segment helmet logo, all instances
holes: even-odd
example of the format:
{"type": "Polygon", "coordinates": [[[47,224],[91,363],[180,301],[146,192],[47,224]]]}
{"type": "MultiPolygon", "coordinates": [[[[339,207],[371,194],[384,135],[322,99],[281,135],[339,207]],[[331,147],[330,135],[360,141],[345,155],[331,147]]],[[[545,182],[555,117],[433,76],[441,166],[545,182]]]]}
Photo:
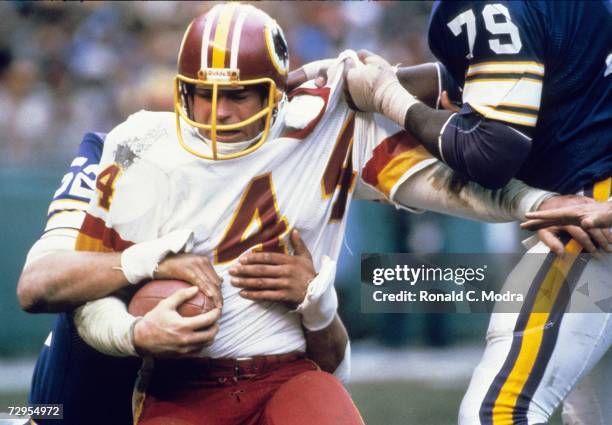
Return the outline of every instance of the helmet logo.
{"type": "Polygon", "coordinates": [[[289,62],[288,45],[281,28],[274,20],[272,23],[266,26],[265,30],[266,42],[272,62],[277,71],[281,74],[287,74],[289,67],[289,62]]]}

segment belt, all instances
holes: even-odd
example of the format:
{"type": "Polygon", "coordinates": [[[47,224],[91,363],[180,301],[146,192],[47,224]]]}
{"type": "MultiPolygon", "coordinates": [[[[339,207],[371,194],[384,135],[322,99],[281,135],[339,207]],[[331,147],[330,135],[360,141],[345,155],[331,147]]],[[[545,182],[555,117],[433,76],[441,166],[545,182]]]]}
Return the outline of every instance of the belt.
{"type": "Polygon", "coordinates": [[[251,378],[275,368],[280,365],[304,359],[307,357],[304,352],[293,352],[284,354],[258,356],[246,358],[205,358],[171,359],[155,360],[154,374],[161,378],[164,376],[172,376],[173,378],[193,380],[212,379],[222,378],[245,379],[251,378]]]}

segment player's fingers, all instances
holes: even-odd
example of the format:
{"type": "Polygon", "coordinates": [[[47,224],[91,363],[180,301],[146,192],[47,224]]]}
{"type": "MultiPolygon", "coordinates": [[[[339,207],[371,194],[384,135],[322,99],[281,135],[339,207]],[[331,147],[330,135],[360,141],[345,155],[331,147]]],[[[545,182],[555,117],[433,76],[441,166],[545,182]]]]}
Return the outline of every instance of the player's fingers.
{"type": "Polygon", "coordinates": [[[199,288],[195,286],[187,288],[181,289],[177,291],[159,303],[171,309],[175,310],[182,304],[186,301],[192,298],[196,295],[199,290],[199,288]]]}
{"type": "Polygon", "coordinates": [[[244,255],[238,259],[241,264],[262,264],[279,265],[286,264],[291,260],[291,256],[284,254],[268,252],[252,252],[244,255]]]}
{"type": "Polygon", "coordinates": [[[248,278],[249,277],[284,277],[288,274],[288,270],[286,267],[275,265],[253,264],[255,265],[238,265],[233,267],[229,269],[229,273],[231,276],[248,278]]]}
{"type": "Polygon", "coordinates": [[[358,58],[363,62],[366,63],[366,59],[372,56],[374,56],[376,55],[372,52],[366,49],[360,49],[357,53],[358,58]]]}
{"type": "Polygon", "coordinates": [[[577,226],[564,226],[563,228],[566,232],[570,234],[571,237],[579,243],[586,252],[592,253],[596,252],[597,248],[596,247],[591,240],[590,235],[586,231],[581,228],[577,226]]]}
{"type": "Polygon", "coordinates": [[[233,277],[231,280],[231,284],[236,287],[244,288],[252,290],[262,290],[279,289],[287,287],[287,280],[280,278],[243,278],[233,277]]]}
{"type": "Polygon", "coordinates": [[[564,244],[558,239],[554,232],[549,229],[543,229],[538,232],[538,236],[541,241],[554,253],[558,256],[562,256],[565,252],[564,248],[564,244]]]}
{"type": "Polygon", "coordinates": [[[306,257],[304,258],[312,259],[311,253],[306,245],[302,239],[300,233],[296,228],[291,231],[291,241],[294,251],[294,255],[299,256],[306,257]]]}
{"type": "Polygon", "coordinates": [[[557,224],[552,221],[543,219],[530,219],[520,224],[521,228],[526,230],[533,231],[539,230],[553,225],[557,224]]]}
{"type": "Polygon", "coordinates": [[[199,257],[199,261],[196,264],[197,268],[208,278],[211,283],[219,285],[221,284],[223,280],[216,272],[213,266],[208,258],[204,257],[199,257]]]}
{"type": "Polygon", "coordinates": [[[288,91],[290,91],[296,88],[302,84],[307,81],[307,75],[303,68],[301,67],[297,69],[289,72],[287,81],[287,85],[288,91]]]}
{"type": "Polygon", "coordinates": [[[258,301],[268,301],[279,302],[283,301],[287,298],[283,291],[277,291],[269,290],[259,291],[243,290],[239,292],[240,296],[251,300],[258,301]]]}
{"type": "Polygon", "coordinates": [[[215,306],[215,307],[220,308],[223,306],[223,298],[222,293],[220,287],[214,284],[206,283],[206,290],[205,294],[211,294],[209,295],[208,295],[212,300],[215,306]]]}
{"type": "Polygon", "coordinates": [[[321,68],[318,72],[317,76],[315,79],[315,86],[319,88],[323,87],[326,85],[328,77],[327,76],[327,72],[328,68],[327,67],[325,68],[321,68]]]}
{"type": "Polygon", "coordinates": [[[199,314],[195,316],[189,317],[182,317],[182,323],[185,329],[196,330],[202,330],[210,327],[218,321],[221,316],[221,309],[215,308],[205,313],[199,314]]]}
{"type": "Polygon", "coordinates": [[[190,334],[187,338],[188,343],[193,346],[198,346],[207,345],[213,342],[214,338],[219,330],[219,325],[216,323],[209,327],[204,330],[197,331],[190,334]]]}
{"type": "Polygon", "coordinates": [[[207,296],[212,299],[216,306],[220,308],[223,304],[223,300],[220,288],[216,283],[216,281],[211,279],[203,270],[196,266],[185,270],[188,282],[196,286],[207,296]]]}
{"type": "Polygon", "coordinates": [[[603,228],[602,231],[607,240],[609,244],[612,244],[612,232],[610,228],[603,228]]]}
{"type": "Polygon", "coordinates": [[[608,239],[602,229],[593,228],[593,229],[586,230],[590,236],[592,241],[600,248],[607,252],[611,252],[608,246],[608,239]]]}

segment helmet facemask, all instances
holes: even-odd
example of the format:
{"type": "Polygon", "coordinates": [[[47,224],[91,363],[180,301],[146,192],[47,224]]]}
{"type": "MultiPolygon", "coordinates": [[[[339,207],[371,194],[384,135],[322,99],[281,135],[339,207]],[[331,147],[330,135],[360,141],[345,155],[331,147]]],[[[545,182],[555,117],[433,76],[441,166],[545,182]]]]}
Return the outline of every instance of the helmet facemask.
{"type": "Polygon", "coordinates": [[[288,67],[288,57],[286,41],[278,24],[263,12],[250,5],[225,4],[217,6],[206,14],[195,19],[186,31],[179,55],[179,70],[174,82],[174,104],[178,137],[181,146],[191,153],[202,158],[219,160],[236,158],[255,151],[264,143],[268,136],[284,97],[288,67]],[[219,122],[219,100],[224,90],[237,90],[256,86],[261,95],[262,107],[240,121],[231,124],[219,122]],[[243,131],[258,120],[262,121],[261,133],[251,140],[222,143],[219,132],[243,131]],[[210,90],[210,113],[204,123],[201,115],[196,119],[193,107],[197,89],[210,90]],[[196,145],[185,142],[182,124],[196,130],[210,149],[203,151],[196,145]],[[237,149],[226,149],[234,143],[237,149]],[[225,44],[219,43],[218,39],[225,40],[225,44]],[[239,144],[246,145],[243,150],[239,144]]]}

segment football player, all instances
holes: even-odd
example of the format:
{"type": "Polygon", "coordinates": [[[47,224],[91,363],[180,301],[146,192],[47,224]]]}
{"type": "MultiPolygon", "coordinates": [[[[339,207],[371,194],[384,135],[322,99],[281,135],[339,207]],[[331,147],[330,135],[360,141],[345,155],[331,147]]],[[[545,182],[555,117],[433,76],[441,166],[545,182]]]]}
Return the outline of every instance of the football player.
{"type": "Polygon", "coordinates": [[[453,173],[429,154],[411,136],[384,117],[353,113],[344,101],[342,72],[344,55],[332,68],[327,86],[320,88],[308,85],[293,92],[290,103],[284,97],[289,52],[280,28],[269,16],[251,6],[229,4],[217,6],[191,23],[181,43],[178,74],[175,83],[175,115],[139,111],[108,135],[114,150],[106,148],[96,192],[77,239],[77,249],[89,251],[121,251],[121,268],[128,281],[136,283],[164,272],[155,266],[169,252],[186,251],[207,257],[226,284],[222,285],[223,314],[193,321],[194,341],[187,352],[197,359],[165,360],[164,337],[155,330],[169,324],[171,318],[155,309],[140,319],[128,315],[120,294],[91,302],[76,310],[75,321],[82,337],[95,348],[112,355],[142,355],[156,357],[153,368],[143,372],[135,411],[140,424],[175,419],[213,423],[349,423],[360,421],[340,387],[300,357],[306,348],[302,326],[311,331],[327,326],[335,315],[336,302],[333,287],[333,263],[339,251],[348,203],[356,193],[363,198],[387,200],[408,207],[423,207],[492,220],[519,217],[551,194],[513,182],[502,191],[509,203],[502,209],[498,194],[468,182],[460,193],[448,188],[453,173]],[[283,303],[261,303],[258,296],[285,286],[287,276],[280,271],[289,253],[290,228],[299,229],[319,274],[309,283],[306,298],[294,311],[283,303]],[[305,415],[290,418],[287,411],[298,408],[305,415]],[[346,420],[331,417],[331,410],[344,413],[346,420]]]}
{"type": "MultiPolygon", "coordinates": [[[[366,65],[350,70],[347,77],[351,99],[360,110],[381,112],[415,134],[427,150],[459,173],[487,187],[498,187],[514,176],[533,186],[567,194],[583,193],[601,203],[609,200],[612,174],[612,94],[610,80],[610,47],[612,40],[609,6],[606,2],[545,2],[459,1],[436,3],[433,7],[428,35],[431,49],[440,62],[437,66],[441,81],[448,83],[449,93],[462,93],[460,112],[436,111],[419,101],[411,87],[426,85],[431,78],[413,79],[404,89],[395,70],[380,57],[371,55],[364,59],[366,65]]],[[[564,405],[564,419],[570,423],[612,423],[612,402],[609,379],[611,373],[609,356],[604,357],[612,341],[612,322],[609,310],[601,314],[564,314],[571,300],[569,296],[578,280],[603,288],[610,294],[611,256],[597,255],[586,261],[576,261],[581,250],[595,251],[596,245],[608,251],[609,233],[600,229],[588,230],[595,243],[575,235],[576,226],[563,226],[575,239],[553,247],[556,253],[569,252],[569,257],[557,258],[540,243],[529,251],[547,254],[535,266],[530,256],[525,256],[506,284],[511,286],[520,279],[532,282],[529,299],[519,314],[494,314],[491,319],[484,356],[475,371],[460,410],[460,424],[535,424],[547,422],[554,409],[576,388],[564,405]],[[552,303],[543,311],[537,311],[533,303],[551,289],[552,303]],[[603,364],[593,369],[600,359],[603,364]]]]}
{"type": "MultiPolygon", "coordinates": [[[[330,117],[329,96],[331,90],[338,96],[339,80],[326,89],[305,88],[297,92],[295,107],[291,109],[282,107],[284,79],[286,46],[279,30],[266,17],[265,44],[260,40],[259,49],[249,49],[251,39],[233,35],[231,47],[239,48],[240,52],[232,53],[231,48],[223,54],[209,39],[210,50],[203,53],[192,45],[205,38],[202,34],[193,41],[186,37],[183,45],[189,52],[206,56],[210,53],[211,66],[203,70],[201,57],[196,61],[195,68],[210,73],[210,77],[194,71],[188,55],[182,64],[187,69],[177,81],[177,106],[178,120],[184,120],[188,123],[186,137],[182,129],[177,135],[185,149],[194,155],[208,157],[201,160],[210,170],[219,171],[222,166],[210,161],[219,159],[236,160],[241,168],[246,164],[240,157],[253,152],[267,139],[278,149],[278,143],[273,144],[274,138],[265,136],[272,130],[293,142],[295,149],[296,141],[312,142],[316,128],[330,128],[329,132],[336,137],[337,142],[333,150],[329,146],[326,154],[331,156],[318,183],[324,197],[334,202],[326,211],[330,214],[326,231],[336,229],[343,223],[344,209],[357,176],[351,171],[354,162],[348,160],[348,154],[353,155],[349,138],[340,136],[345,134],[330,117]],[[260,111],[258,117],[248,119],[245,128],[223,128],[223,123],[217,126],[216,120],[226,120],[227,106],[242,105],[241,112],[245,107],[245,102],[253,104],[253,94],[241,88],[251,82],[255,91],[263,94],[269,105],[260,111]],[[243,58],[253,57],[253,51],[270,59],[268,69],[251,69],[253,64],[243,58]],[[238,69],[229,67],[225,62],[220,66],[220,57],[241,65],[238,69]],[[243,76],[258,76],[260,80],[253,78],[236,80],[237,70],[243,72],[243,76]],[[267,86],[270,80],[275,81],[275,87],[267,86]],[[255,122],[260,127],[246,128],[255,122]],[[202,101],[206,105],[207,100],[211,105],[202,108],[202,101]],[[216,66],[213,60],[217,56],[216,66]],[[207,79],[199,80],[203,75],[207,79]],[[271,108],[269,99],[273,99],[271,108]],[[205,82],[199,85],[194,82],[205,82]],[[253,130],[261,130],[260,134],[253,130]],[[198,108],[193,107],[198,102],[198,108]]],[[[377,155],[372,155],[371,148],[366,146],[364,162],[371,167],[366,168],[369,180],[360,187],[361,196],[370,197],[403,199],[406,205],[429,207],[447,212],[492,220],[507,220],[520,217],[549,194],[539,191],[530,191],[515,181],[499,193],[483,191],[475,185],[468,185],[460,195],[452,194],[442,185],[436,184],[437,196],[426,181],[430,179],[432,169],[439,176],[450,176],[448,170],[419,150],[414,151],[413,141],[407,133],[401,131],[384,121],[370,124],[379,133],[375,136],[385,142],[377,155]],[[407,170],[402,177],[413,177],[404,183],[394,172],[407,170]],[[394,167],[398,160],[406,161],[399,169],[394,167]],[[390,135],[389,140],[385,140],[385,135],[390,135]],[[426,168],[427,172],[418,173],[426,168]],[[506,198],[497,198],[500,194],[506,198]],[[390,152],[384,151],[392,147],[390,152]]],[[[138,243],[121,255],[105,252],[96,254],[81,252],[68,255],[51,254],[31,264],[55,264],[56,276],[46,276],[36,272],[38,267],[27,267],[20,283],[20,293],[23,304],[30,309],[57,308],[72,306],[92,298],[96,298],[127,284],[128,275],[132,281],[139,281],[142,276],[157,277],[169,276],[168,268],[174,264],[174,272],[178,273],[186,268],[176,266],[178,260],[200,262],[192,256],[172,256],[167,261],[163,261],[169,239],[160,240],[164,248],[159,254],[160,241],[154,244],[138,243]],[[35,286],[42,281],[52,287],[51,296],[43,291],[48,285],[41,285],[38,293],[35,286]],[[72,278],[66,286],[60,274],[74,275],[80,279],[72,278]],[[38,300],[43,300],[47,306],[41,307],[38,300]]],[[[130,119],[135,128],[146,122],[146,126],[135,130],[127,123],[117,129],[112,147],[105,150],[108,154],[105,163],[117,161],[122,167],[110,165],[102,173],[96,184],[99,199],[95,200],[102,208],[113,199],[115,188],[114,183],[124,182],[125,176],[118,177],[119,169],[127,170],[145,154],[149,147],[167,139],[174,143],[172,136],[174,132],[163,126],[141,134],[129,143],[120,134],[127,128],[138,132],[162,118],[168,119],[163,115],[140,113],[130,119]]],[[[253,201],[256,207],[252,215],[247,214],[246,224],[243,217],[236,214],[234,222],[246,227],[242,229],[245,241],[232,235],[231,241],[240,251],[259,243],[266,249],[277,250],[288,246],[289,228],[277,214],[272,214],[270,206],[278,206],[276,202],[270,203],[270,193],[275,200],[275,193],[264,189],[270,184],[264,180],[253,178],[250,184],[238,188],[238,192],[246,187],[245,196],[249,202],[240,202],[244,207],[253,207],[253,201]],[[282,241],[277,239],[279,228],[284,230],[280,231],[282,241]]],[[[239,288],[246,288],[237,293],[241,298],[260,299],[268,297],[283,297],[283,301],[291,301],[291,294],[283,293],[288,281],[275,275],[261,279],[258,274],[262,271],[275,274],[285,266],[278,261],[287,261],[288,255],[280,253],[276,256],[253,254],[241,257],[246,264],[236,265],[235,270],[224,269],[234,276],[233,283],[239,288]],[[255,273],[253,265],[261,271],[255,273]]],[[[319,278],[308,286],[308,300],[296,309],[301,313],[303,325],[312,332],[307,332],[306,339],[309,344],[309,356],[313,356],[310,343],[315,335],[325,335],[315,330],[318,322],[337,324],[335,317],[335,297],[329,281],[332,262],[320,260],[324,264],[319,267],[319,278]]],[[[109,323],[123,322],[97,341],[94,334],[92,344],[99,347],[111,342],[113,354],[132,354],[136,352],[130,330],[152,329],[145,320],[150,324],[159,318],[161,309],[168,313],[167,303],[139,323],[125,314],[124,307],[109,323]]],[[[120,250],[125,248],[124,241],[109,229],[94,226],[96,220],[92,214],[88,223],[83,228],[80,243],[81,248],[107,251],[111,249],[120,250]]],[[[208,37],[213,37],[212,27],[219,20],[220,29],[230,27],[246,34],[250,25],[252,9],[248,13],[241,7],[235,11],[234,6],[214,9],[208,19],[209,30],[208,37]],[[225,21],[220,20],[224,16],[225,21]]],[[[178,277],[200,286],[204,290],[216,294],[216,270],[200,264],[187,267],[193,269],[195,276],[184,273],[178,277]]],[[[166,346],[164,354],[174,354],[201,350],[201,341],[181,346],[177,341],[186,338],[185,329],[175,330],[171,347],[166,346]]],[[[167,335],[148,335],[148,346],[140,348],[141,352],[156,350],[156,354],[160,354],[160,338],[167,335]]],[[[332,254],[340,241],[337,236],[331,237],[329,233],[325,240],[319,240],[317,244],[329,244],[331,239],[333,246],[318,250],[331,249],[332,254]]],[[[136,204],[135,213],[148,206],[135,196],[132,200],[136,204]]],[[[339,110],[335,116],[352,117],[346,108],[339,110]]],[[[335,364],[344,357],[344,347],[334,357],[335,364]]],[[[206,20],[201,18],[199,31],[206,33],[206,20]]],[[[278,161],[277,153],[273,149],[269,162],[278,161]]],[[[168,157],[169,160],[181,159],[180,154],[176,153],[168,157]]],[[[209,247],[204,253],[218,261],[209,247]]],[[[335,350],[327,348],[319,351],[328,355],[335,350]]],[[[347,135],[352,121],[345,119],[347,135]]],[[[226,190],[220,190],[209,195],[221,196],[226,190]]],[[[93,303],[88,307],[90,313],[95,310],[97,304],[93,303]]],[[[347,345],[341,338],[330,338],[334,341],[340,340],[342,347],[347,345]]],[[[154,180],[148,180],[142,188],[150,187],[154,180]]],[[[303,301],[304,294],[300,294],[294,301],[303,301]]],[[[208,341],[214,332],[210,332],[203,337],[208,341]]],[[[293,236],[293,244],[299,244],[299,239],[293,236]]],[[[236,251],[236,247],[231,245],[226,247],[236,251]]],[[[312,234],[312,226],[305,228],[312,234]]],[[[335,101],[340,104],[340,99],[336,96],[335,101]]],[[[218,209],[223,212],[223,203],[218,209]]],[[[147,332],[133,332],[140,335],[147,332]]],[[[118,307],[115,302],[111,308],[118,307]]],[[[333,371],[335,367],[325,369],[333,371]]],[[[152,193],[144,193],[145,197],[152,193]]],[[[102,349],[108,351],[108,347],[102,349]]]]}
{"type": "MultiPolygon", "coordinates": [[[[70,313],[62,312],[58,316],[38,358],[33,374],[28,402],[32,404],[63,404],[63,423],[70,424],[92,423],[97,424],[132,424],[130,399],[140,362],[135,358],[122,358],[103,355],[89,346],[79,337],[70,313]]],[[[56,269],[38,262],[45,256],[60,251],[72,251],[76,237],[94,188],[105,135],[100,133],[87,133],[83,138],[78,152],[55,194],[49,207],[46,226],[43,234],[30,250],[24,267],[26,276],[31,272],[52,275],[56,269]]],[[[70,299],[81,290],[72,288],[73,292],[68,294],[58,291],[46,298],[44,303],[31,304],[33,297],[42,300],[38,295],[25,292],[21,281],[19,295],[22,306],[32,312],[37,311],[57,312],[66,311],[79,304],[71,304],[70,299]]],[[[48,290],[48,280],[32,276],[36,291],[48,290]]],[[[101,296],[114,290],[111,286],[105,291],[90,296],[101,296]]],[[[38,420],[38,424],[58,422],[55,420],[38,420]]],[[[82,297],[90,297],[87,292],[82,297]]]]}
{"type": "MultiPolygon", "coordinates": [[[[30,250],[19,287],[19,298],[24,308],[30,312],[60,312],[52,331],[46,340],[35,367],[28,401],[32,404],[63,404],[63,424],[80,424],[84,422],[96,424],[132,424],[131,399],[137,372],[141,364],[136,358],[108,356],[100,353],[85,343],[77,333],[70,312],[83,299],[100,297],[105,292],[111,292],[117,288],[101,283],[95,292],[91,292],[92,288],[79,286],[70,288],[56,286],[63,278],[52,271],[48,264],[66,261],[65,251],[73,251],[77,232],[82,223],[87,205],[92,196],[106,133],[86,133],[80,145],[78,154],[74,159],[55,194],[49,207],[47,223],[43,234],[30,250]],[[108,407],[92,416],[101,404],[108,407]]],[[[344,329],[337,318],[333,328],[340,332],[332,335],[320,332],[312,332],[308,340],[307,352],[324,370],[335,371],[338,365],[338,359],[342,359],[347,341],[344,329]],[[338,352],[319,340],[333,339],[342,352],[338,352]]],[[[292,283],[289,288],[256,295],[263,300],[303,300],[305,288],[299,285],[313,277],[308,276],[292,283]]],[[[308,251],[298,235],[294,233],[292,240],[298,255],[287,258],[287,262],[294,261],[311,263],[308,251]]],[[[301,270],[308,271],[311,266],[293,268],[288,271],[298,275],[301,270]]],[[[43,424],[49,420],[39,419],[36,423],[43,424]]]]}

